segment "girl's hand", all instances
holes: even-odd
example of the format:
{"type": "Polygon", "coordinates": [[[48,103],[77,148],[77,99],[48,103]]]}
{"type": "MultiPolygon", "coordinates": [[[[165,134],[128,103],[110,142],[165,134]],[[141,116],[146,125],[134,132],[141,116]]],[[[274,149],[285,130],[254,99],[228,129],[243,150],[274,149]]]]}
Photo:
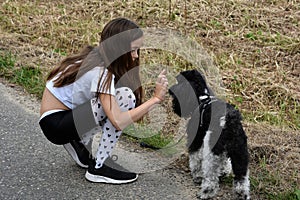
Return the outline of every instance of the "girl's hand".
{"type": "Polygon", "coordinates": [[[155,97],[160,101],[158,101],[159,103],[163,101],[168,88],[168,81],[166,75],[166,70],[162,70],[158,77],[157,81],[156,82],[156,86],[154,94],[154,98],[155,97]]]}

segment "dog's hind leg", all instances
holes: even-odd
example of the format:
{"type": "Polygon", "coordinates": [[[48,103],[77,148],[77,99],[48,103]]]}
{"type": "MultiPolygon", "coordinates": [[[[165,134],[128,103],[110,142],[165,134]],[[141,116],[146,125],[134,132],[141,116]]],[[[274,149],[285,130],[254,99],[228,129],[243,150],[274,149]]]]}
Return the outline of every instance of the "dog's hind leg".
{"type": "Polygon", "coordinates": [[[228,157],[226,153],[223,153],[220,158],[220,176],[224,177],[225,176],[229,175],[232,171],[231,159],[228,157]]]}
{"type": "Polygon", "coordinates": [[[241,177],[238,179],[234,178],[234,187],[235,199],[238,200],[250,200],[250,185],[249,176],[249,172],[247,171],[246,175],[241,177]]]}
{"type": "Polygon", "coordinates": [[[250,200],[250,189],[249,172],[248,168],[249,160],[249,156],[247,146],[247,144],[240,141],[235,141],[235,146],[230,148],[228,152],[231,159],[232,164],[232,168],[234,175],[234,181],[233,185],[234,189],[235,197],[236,200],[250,200]]]}

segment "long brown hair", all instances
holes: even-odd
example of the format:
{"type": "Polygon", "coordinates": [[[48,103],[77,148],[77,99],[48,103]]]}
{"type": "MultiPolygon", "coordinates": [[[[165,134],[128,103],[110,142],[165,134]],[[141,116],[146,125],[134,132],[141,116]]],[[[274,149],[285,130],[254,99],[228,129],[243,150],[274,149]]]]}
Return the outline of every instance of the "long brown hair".
{"type": "MultiPolygon", "coordinates": [[[[69,84],[73,83],[78,78],[77,75],[82,63],[82,60],[86,58],[89,53],[95,48],[91,46],[87,46],[78,54],[73,55],[66,58],[57,66],[50,72],[47,78],[47,81],[50,80],[60,73],[60,74],[54,81],[54,86],[57,87],[62,87],[69,84]]],[[[86,72],[93,68],[91,65],[90,69],[85,69],[86,72]]]]}
{"type": "MultiPolygon", "coordinates": [[[[137,106],[141,104],[144,97],[143,89],[141,83],[139,72],[139,57],[133,61],[131,54],[131,42],[140,38],[144,35],[142,31],[134,22],[124,18],[118,18],[109,22],[104,28],[101,34],[101,39],[98,47],[87,46],[78,54],[70,56],[64,59],[61,64],[52,70],[47,78],[48,81],[53,78],[60,73],[60,74],[54,81],[54,87],[62,87],[72,83],[88,71],[97,66],[104,66],[108,68],[108,73],[103,85],[100,85],[100,82],[103,77],[104,72],[100,77],[98,85],[98,89],[102,88],[109,89],[112,79],[113,74],[115,77],[115,83],[116,87],[121,87],[125,86],[130,88],[133,90],[136,97],[136,104],[137,106]]],[[[140,53],[138,49],[138,55],[140,53]]]]}
{"type": "Polygon", "coordinates": [[[107,81],[104,85],[107,90],[112,78],[112,73],[115,77],[116,87],[120,87],[125,86],[130,88],[133,90],[136,97],[136,104],[140,105],[144,96],[139,73],[139,55],[140,53],[138,49],[138,58],[133,61],[131,54],[131,42],[135,41],[143,36],[142,30],[133,22],[127,19],[123,18],[118,18],[109,22],[104,28],[101,34],[100,47],[100,53],[103,59],[104,63],[107,68],[109,72],[107,81]]]}

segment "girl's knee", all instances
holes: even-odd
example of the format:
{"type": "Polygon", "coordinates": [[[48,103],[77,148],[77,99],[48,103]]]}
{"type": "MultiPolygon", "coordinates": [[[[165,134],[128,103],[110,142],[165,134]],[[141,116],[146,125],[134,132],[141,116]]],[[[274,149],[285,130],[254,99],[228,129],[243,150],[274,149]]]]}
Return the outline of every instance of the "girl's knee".
{"type": "Polygon", "coordinates": [[[134,94],[130,88],[126,87],[116,88],[116,99],[122,111],[129,110],[133,109],[135,107],[136,99],[134,94]]]}

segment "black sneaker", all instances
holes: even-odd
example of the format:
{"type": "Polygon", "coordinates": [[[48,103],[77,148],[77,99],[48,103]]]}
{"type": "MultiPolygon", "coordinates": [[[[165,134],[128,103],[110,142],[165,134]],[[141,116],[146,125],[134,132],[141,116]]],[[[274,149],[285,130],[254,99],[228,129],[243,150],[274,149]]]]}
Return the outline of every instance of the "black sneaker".
{"type": "Polygon", "coordinates": [[[71,156],[78,165],[83,168],[88,168],[89,152],[86,148],[81,142],[73,140],[69,143],[63,145],[66,150],[71,156]]]}
{"type": "Polygon", "coordinates": [[[133,181],[137,180],[138,176],[136,173],[134,173],[130,172],[119,165],[115,163],[109,158],[104,163],[101,168],[97,169],[96,170],[95,165],[96,163],[94,159],[90,160],[88,169],[85,175],[86,179],[92,182],[101,183],[121,184],[133,182],[133,181]]]}

